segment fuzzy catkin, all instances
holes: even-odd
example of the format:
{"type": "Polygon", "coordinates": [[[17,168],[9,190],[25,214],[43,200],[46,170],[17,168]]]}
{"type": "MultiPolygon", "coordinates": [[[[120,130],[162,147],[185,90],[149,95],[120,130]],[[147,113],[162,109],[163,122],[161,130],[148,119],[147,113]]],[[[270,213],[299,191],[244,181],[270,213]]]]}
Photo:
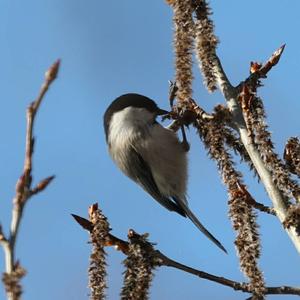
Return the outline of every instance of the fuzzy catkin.
{"type": "Polygon", "coordinates": [[[193,79],[192,68],[193,35],[194,30],[194,26],[192,16],[192,5],[191,0],[175,0],[173,4],[174,15],[173,19],[174,27],[174,36],[173,41],[175,54],[175,58],[176,84],[178,88],[177,95],[177,99],[181,102],[187,101],[192,98],[192,83],[193,79]]]}
{"type": "Polygon", "coordinates": [[[124,273],[124,278],[123,287],[121,293],[121,299],[124,300],[147,300],[149,297],[149,291],[150,287],[153,277],[153,272],[155,267],[155,263],[153,258],[151,254],[152,254],[154,250],[151,243],[149,243],[145,235],[140,235],[134,234],[134,237],[130,238],[128,254],[127,257],[124,261],[124,266],[126,267],[126,271],[124,273]]]}
{"type": "Polygon", "coordinates": [[[9,274],[7,273],[3,273],[2,280],[3,283],[7,294],[10,295],[8,294],[14,295],[14,299],[17,300],[21,299],[21,296],[23,292],[22,289],[22,285],[21,287],[20,281],[26,274],[26,270],[17,262],[18,263],[14,266],[14,270],[9,274]]]}
{"type": "Polygon", "coordinates": [[[233,226],[237,233],[236,243],[241,269],[245,275],[249,278],[253,293],[253,297],[259,299],[263,299],[263,294],[265,289],[265,285],[263,275],[258,266],[258,259],[260,255],[260,242],[258,228],[256,221],[256,217],[251,206],[246,200],[247,195],[237,188],[242,185],[243,181],[242,174],[236,170],[232,158],[225,146],[226,133],[224,135],[224,124],[222,118],[217,109],[213,119],[208,122],[202,121],[199,117],[194,125],[198,130],[200,136],[211,158],[216,161],[224,183],[226,184],[229,196],[229,213],[233,226]]]}
{"type": "Polygon", "coordinates": [[[216,88],[217,78],[214,71],[214,64],[216,57],[216,48],[218,43],[218,39],[214,33],[214,25],[212,21],[209,17],[211,15],[211,11],[206,1],[202,0],[193,1],[196,17],[194,31],[195,29],[195,46],[196,54],[199,64],[200,69],[202,73],[204,79],[204,83],[209,91],[213,92],[216,88]]]}
{"type": "Polygon", "coordinates": [[[297,137],[291,137],[287,142],[286,147],[285,145],[284,157],[286,164],[287,167],[290,172],[300,177],[300,145],[299,138],[297,137]]]}
{"type": "Polygon", "coordinates": [[[105,292],[107,287],[106,278],[107,275],[106,270],[106,254],[104,249],[105,243],[105,239],[110,230],[108,221],[106,217],[102,213],[98,208],[97,210],[93,211],[90,217],[90,221],[91,221],[93,225],[93,229],[90,235],[92,244],[92,252],[90,256],[89,277],[89,286],[91,291],[90,300],[101,300],[106,298],[105,292]]]}
{"type": "Polygon", "coordinates": [[[300,199],[300,186],[296,181],[292,179],[288,169],[284,163],[274,151],[274,146],[271,138],[271,134],[269,130],[266,121],[266,115],[263,104],[262,100],[258,97],[254,97],[252,101],[251,112],[252,124],[254,131],[255,143],[266,166],[271,173],[272,177],[274,183],[283,194],[285,196],[286,204],[289,205],[291,204],[290,199],[295,198],[299,203],[300,199]]]}
{"type": "Polygon", "coordinates": [[[237,236],[235,242],[236,247],[239,257],[240,263],[240,267],[243,273],[250,279],[250,283],[254,297],[258,299],[262,299],[265,291],[265,285],[263,275],[258,266],[257,260],[260,258],[260,244],[258,228],[256,221],[256,215],[253,210],[253,209],[247,202],[243,193],[232,193],[229,202],[229,213],[233,226],[237,233],[237,236]]]}
{"type": "Polygon", "coordinates": [[[288,209],[288,214],[283,224],[284,227],[289,229],[290,227],[294,227],[296,231],[296,232],[300,237],[300,204],[294,204],[296,205],[291,205],[288,209]]]}

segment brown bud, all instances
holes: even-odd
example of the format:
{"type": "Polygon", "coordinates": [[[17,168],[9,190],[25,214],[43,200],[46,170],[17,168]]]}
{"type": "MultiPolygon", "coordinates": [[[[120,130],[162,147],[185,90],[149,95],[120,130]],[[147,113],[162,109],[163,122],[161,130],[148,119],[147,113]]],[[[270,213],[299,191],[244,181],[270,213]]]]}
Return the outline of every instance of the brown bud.
{"type": "Polygon", "coordinates": [[[92,216],[94,212],[98,210],[98,205],[96,202],[95,204],[93,204],[90,206],[89,207],[88,212],[90,219],[91,217],[92,216]]]}
{"type": "Polygon", "coordinates": [[[0,223],[0,241],[7,241],[7,240],[4,234],[2,229],[2,225],[0,223]]]}
{"type": "Polygon", "coordinates": [[[128,238],[132,238],[138,234],[132,229],[129,229],[128,232],[128,238]]]}
{"type": "Polygon", "coordinates": [[[270,59],[270,62],[273,66],[277,64],[284,50],[285,46],[285,44],[283,44],[280,48],[275,51],[270,59]]]}
{"type": "Polygon", "coordinates": [[[175,0],[165,0],[165,2],[169,5],[173,5],[175,2],[175,0]]]}
{"type": "Polygon", "coordinates": [[[77,221],[78,224],[82,226],[82,227],[90,232],[93,230],[93,224],[88,220],[77,215],[73,214],[71,214],[73,218],[77,221]]]}
{"type": "Polygon", "coordinates": [[[262,66],[262,64],[257,62],[251,62],[250,65],[250,73],[252,74],[258,71],[259,71],[262,66]]]}
{"type": "Polygon", "coordinates": [[[60,65],[60,59],[59,59],[53,64],[52,65],[47,71],[46,70],[45,77],[46,81],[50,82],[50,83],[54,80],[56,79],[60,65]]]}
{"type": "Polygon", "coordinates": [[[26,182],[26,177],[24,173],[23,173],[18,180],[16,184],[16,187],[15,188],[17,193],[21,193],[19,194],[23,193],[26,183],[25,180],[26,182]]]}
{"type": "Polygon", "coordinates": [[[31,191],[31,194],[36,194],[44,190],[50,183],[55,177],[54,175],[52,176],[50,176],[46,178],[39,182],[35,188],[31,191]]]}

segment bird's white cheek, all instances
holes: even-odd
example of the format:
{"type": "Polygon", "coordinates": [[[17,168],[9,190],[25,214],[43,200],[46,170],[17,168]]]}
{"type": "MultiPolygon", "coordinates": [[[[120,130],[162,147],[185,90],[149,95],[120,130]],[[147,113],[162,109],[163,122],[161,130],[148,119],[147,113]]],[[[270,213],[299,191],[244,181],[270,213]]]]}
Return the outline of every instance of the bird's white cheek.
{"type": "Polygon", "coordinates": [[[108,140],[110,144],[114,146],[118,146],[118,144],[122,145],[122,143],[128,139],[132,133],[131,132],[132,130],[127,126],[127,122],[125,122],[123,114],[119,113],[116,113],[112,118],[109,128],[109,136],[108,140]]]}
{"type": "Polygon", "coordinates": [[[110,144],[113,144],[119,147],[123,147],[127,144],[131,144],[134,143],[134,140],[140,137],[148,128],[149,124],[149,120],[155,119],[152,113],[148,112],[143,109],[139,108],[128,107],[121,111],[117,112],[112,116],[111,121],[109,127],[109,136],[108,140],[110,144]]]}

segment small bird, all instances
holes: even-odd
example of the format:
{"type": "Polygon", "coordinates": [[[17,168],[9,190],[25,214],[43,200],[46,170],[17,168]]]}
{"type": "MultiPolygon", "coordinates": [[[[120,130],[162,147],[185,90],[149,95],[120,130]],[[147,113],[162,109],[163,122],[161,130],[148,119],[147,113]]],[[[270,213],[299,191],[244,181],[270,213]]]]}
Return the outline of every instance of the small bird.
{"type": "Polygon", "coordinates": [[[196,226],[205,235],[222,250],[227,253],[223,246],[201,223],[189,208],[186,196],[188,171],[187,170],[187,153],[186,148],[179,140],[175,132],[159,124],[156,120],[157,116],[168,114],[168,111],[159,108],[155,102],[146,96],[130,93],[121,96],[115,99],[107,109],[104,115],[104,126],[106,138],[110,155],[122,172],[138,184],[166,209],[176,212],[184,217],[188,217],[196,226]]]}

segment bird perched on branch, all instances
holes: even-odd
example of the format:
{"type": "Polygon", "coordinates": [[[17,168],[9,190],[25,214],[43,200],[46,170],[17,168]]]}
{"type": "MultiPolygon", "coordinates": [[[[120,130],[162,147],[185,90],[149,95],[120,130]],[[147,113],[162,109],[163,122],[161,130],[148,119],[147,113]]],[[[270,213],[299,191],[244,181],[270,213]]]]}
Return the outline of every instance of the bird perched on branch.
{"type": "Polygon", "coordinates": [[[168,114],[168,111],[160,109],[154,101],[142,95],[132,93],[123,95],[114,100],[107,109],[104,115],[104,126],[109,152],[113,160],[125,175],[126,175],[138,184],[166,209],[176,212],[184,217],[188,217],[196,226],[196,227],[221,249],[226,252],[223,246],[201,223],[189,208],[186,196],[187,182],[187,154],[186,148],[178,139],[176,133],[160,125],[156,120],[157,116],[168,114]]]}

